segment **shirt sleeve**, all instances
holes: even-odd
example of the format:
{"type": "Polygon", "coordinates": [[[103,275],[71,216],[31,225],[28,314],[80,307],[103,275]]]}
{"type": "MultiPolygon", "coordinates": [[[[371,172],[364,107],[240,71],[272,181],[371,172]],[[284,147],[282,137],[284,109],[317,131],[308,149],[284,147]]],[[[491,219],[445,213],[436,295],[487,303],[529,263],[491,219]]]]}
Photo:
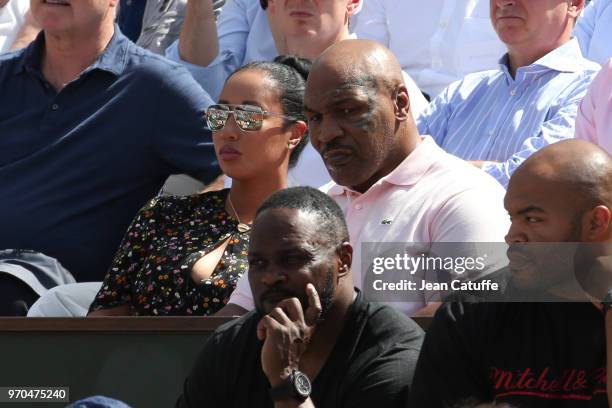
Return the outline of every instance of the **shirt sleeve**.
{"type": "Polygon", "coordinates": [[[248,275],[248,269],[239,279],[237,283],[236,287],[232,293],[228,302],[229,303],[239,306],[248,311],[254,310],[255,306],[250,285],[248,275]]]}
{"type": "Polygon", "coordinates": [[[389,48],[390,37],[386,6],[386,0],[365,0],[363,4],[361,11],[352,18],[350,29],[360,38],[375,40],[389,48]]]}
{"type": "Polygon", "coordinates": [[[534,153],[546,146],[559,141],[569,139],[574,137],[576,118],[579,104],[585,95],[590,84],[596,72],[592,72],[586,73],[578,80],[552,105],[546,120],[543,124],[538,134],[527,137],[517,152],[512,155],[509,159],[503,162],[485,162],[482,167],[483,170],[492,176],[502,184],[506,189],[510,178],[514,171],[529,157],[534,153]]]}
{"type": "Polygon", "coordinates": [[[438,146],[442,146],[447,135],[448,126],[452,111],[451,101],[454,90],[460,85],[457,83],[453,83],[436,97],[424,110],[416,119],[416,124],[421,135],[430,135],[435,141],[438,146]]]}
{"type": "Polygon", "coordinates": [[[585,8],[574,29],[573,34],[577,39],[579,43],[582,54],[586,58],[588,58],[590,45],[595,28],[597,17],[597,11],[595,7],[596,2],[601,0],[593,1],[585,8]]]}
{"type": "Polygon", "coordinates": [[[156,114],[151,122],[150,141],[152,148],[167,166],[169,174],[188,174],[205,183],[209,183],[219,175],[220,171],[214,149],[211,132],[207,127],[204,113],[206,109],[212,102],[210,98],[197,84],[188,72],[180,66],[173,66],[173,70],[164,77],[157,103],[156,114]]]}
{"type": "Polygon", "coordinates": [[[503,242],[510,225],[509,218],[503,206],[504,190],[489,178],[484,181],[484,177],[479,187],[466,189],[456,194],[447,200],[436,216],[435,220],[431,227],[431,242],[503,242]]]}
{"type": "MultiPolygon", "coordinates": [[[[467,269],[460,273],[454,271],[452,276],[438,275],[438,271],[428,270],[424,274],[426,281],[437,282],[452,278],[475,280],[490,274],[506,265],[508,261],[504,239],[510,227],[510,221],[507,213],[503,206],[504,190],[497,182],[483,175],[480,187],[465,190],[450,198],[439,211],[431,228],[431,245],[430,254],[444,258],[449,257],[454,259],[486,257],[485,268],[467,269]]],[[[426,302],[439,301],[440,291],[424,291],[426,302]]]]}
{"type": "Polygon", "coordinates": [[[248,35],[251,27],[248,19],[247,0],[235,0],[226,2],[217,22],[217,31],[219,43],[219,54],[209,65],[205,67],[189,63],[181,58],[179,52],[179,40],[175,41],[171,46],[166,49],[166,57],[182,64],[186,67],[195,79],[210,96],[216,101],[219,97],[226,78],[235,70],[243,65],[248,35]]]}
{"type": "MultiPolygon", "coordinates": [[[[466,323],[464,304],[460,303],[448,303],[441,306],[437,311],[427,331],[423,345],[420,352],[412,385],[406,408],[441,408],[451,406],[456,403],[470,399],[476,402],[490,401],[492,397],[487,382],[487,374],[483,369],[478,357],[482,353],[476,336],[471,336],[471,330],[466,323]]],[[[479,329],[486,330],[486,326],[479,329]]]]}
{"type": "Polygon", "coordinates": [[[580,104],[577,115],[575,127],[575,138],[580,139],[587,140],[598,145],[598,138],[597,134],[595,113],[596,109],[596,99],[595,95],[599,89],[606,89],[605,84],[605,76],[610,74],[611,70],[609,69],[610,65],[608,65],[608,68],[604,68],[594,80],[588,90],[586,95],[580,104]]]}
{"type": "Polygon", "coordinates": [[[159,226],[158,212],[160,205],[155,197],[141,209],[130,225],[104,279],[101,287],[89,309],[91,311],[111,308],[131,302],[131,298],[133,279],[133,274],[142,268],[148,253],[147,249],[153,235],[152,231],[159,226]]]}

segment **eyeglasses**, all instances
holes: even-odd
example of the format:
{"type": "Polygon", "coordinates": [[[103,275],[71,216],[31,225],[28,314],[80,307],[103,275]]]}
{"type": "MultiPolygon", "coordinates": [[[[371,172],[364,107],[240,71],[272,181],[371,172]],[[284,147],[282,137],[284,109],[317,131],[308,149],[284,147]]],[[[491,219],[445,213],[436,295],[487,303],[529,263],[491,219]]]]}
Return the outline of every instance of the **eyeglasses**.
{"type": "Polygon", "coordinates": [[[205,115],[208,126],[212,131],[218,131],[224,128],[230,115],[233,114],[235,122],[240,129],[244,131],[256,131],[261,129],[265,117],[272,116],[281,117],[293,121],[297,119],[282,114],[265,111],[258,106],[248,105],[216,104],[209,107],[206,112],[205,115]]]}

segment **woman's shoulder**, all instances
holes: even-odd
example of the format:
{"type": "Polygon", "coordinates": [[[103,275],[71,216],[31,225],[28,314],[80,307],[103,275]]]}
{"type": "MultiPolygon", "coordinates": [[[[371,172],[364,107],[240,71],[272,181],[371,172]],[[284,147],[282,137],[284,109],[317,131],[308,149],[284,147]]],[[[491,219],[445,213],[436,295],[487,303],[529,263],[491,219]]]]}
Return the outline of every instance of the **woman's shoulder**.
{"type": "Polygon", "coordinates": [[[218,212],[223,211],[228,189],[214,191],[182,196],[166,195],[168,196],[157,196],[148,201],[140,210],[139,215],[148,218],[175,218],[183,213],[187,218],[195,213],[204,213],[217,214],[218,212]]]}
{"type": "Polygon", "coordinates": [[[174,195],[158,196],[149,201],[149,203],[144,207],[156,208],[160,210],[170,210],[178,208],[190,208],[206,206],[209,207],[223,207],[227,196],[228,189],[223,189],[223,190],[203,192],[189,195],[179,196],[174,195]]]}

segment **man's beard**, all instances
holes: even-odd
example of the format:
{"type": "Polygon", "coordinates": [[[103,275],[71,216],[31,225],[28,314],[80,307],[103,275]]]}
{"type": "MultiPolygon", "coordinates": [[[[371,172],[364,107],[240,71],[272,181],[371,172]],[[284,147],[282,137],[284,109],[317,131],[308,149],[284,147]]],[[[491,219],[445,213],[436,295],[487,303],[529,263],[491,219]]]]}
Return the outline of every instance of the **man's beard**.
{"type": "MultiPolygon", "coordinates": [[[[327,276],[324,288],[316,288],[321,306],[321,312],[317,320],[319,322],[325,320],[333,305],[333,299],[335,291],[334,288],[334,280],[333,269],[330,267],[327,272],[327,276]]],[[[296,297],[299,301],[302,307],[303,312],[305,313],[310,304],[307,296],[304,292],[303,296],[292,291],[282,291],[286,293],[287,298],[296,297]]],[[[267,314],[263,305],[263,302],[256,302],[256,309],[259,314],[263,315],[267,314]]],[[[267,290],[270,291],[274,291],[274,288],[267,290]]]]}
{"type": "Polygon", "coordinates": [[[318,321],[323,321],[327,316],[333,304],[334,288],[334,280],[332,268],[330,267],[328,270],[327,280],[325,286],[319,295],[321,303],[322,310],[318,321]]]}

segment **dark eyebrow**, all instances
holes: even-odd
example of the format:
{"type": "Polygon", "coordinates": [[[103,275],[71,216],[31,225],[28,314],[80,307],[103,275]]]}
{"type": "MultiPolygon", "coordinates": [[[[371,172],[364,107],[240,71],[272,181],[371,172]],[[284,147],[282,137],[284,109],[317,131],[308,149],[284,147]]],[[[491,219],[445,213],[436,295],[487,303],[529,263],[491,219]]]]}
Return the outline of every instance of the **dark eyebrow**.
{"type": "Polygon", "coordinates": [[[251,105],[259,107],[261,107],[261,104],[259,102],[255,101],[244,100],[241,104],[246,105],[251,105]]]}
{"type": "Polygon", "coordinates": [[[303,110],[306,112],[314,113],[318,113],[317,112],[306,105],[304,103],[303,108],[303,110]]]}
{"type": "Polygon", "coordinates": [[[518,211],[517,210],[517,215],[523,215],[530,212],[538,212],[545,213],[545,210],[539,207],[535,206],[529,206],[527,207],[522,209],[518,211]]]}
{"type": "Polygon", "coordinates": [[[335,106],[341,105],[347,103],[359,102],[359,100],[354,99],[356,98],[352,98],[344,97],[346,98],[341,98],[333,101],[331,105],[335,106]]]}

